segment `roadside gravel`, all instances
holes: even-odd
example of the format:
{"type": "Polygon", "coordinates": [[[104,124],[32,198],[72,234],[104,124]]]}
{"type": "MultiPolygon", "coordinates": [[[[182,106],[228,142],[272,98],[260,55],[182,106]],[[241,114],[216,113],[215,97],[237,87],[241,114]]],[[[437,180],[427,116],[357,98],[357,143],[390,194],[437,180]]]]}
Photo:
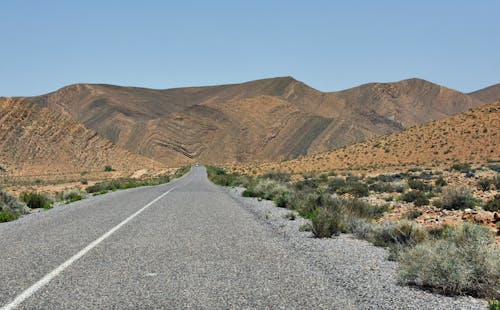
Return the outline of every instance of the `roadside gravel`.
{"type": "Polygon", "coordinates": [[[343,288],[352,293],[353,302],[358,308],[376,309],[487,309],[487,303],[483,300],[470,297],[450,297],[431,293],[417,288],[398,285],[396,277],[396,263],[387,260],[388,252],[383,248],[374,246],[364,240],[360,240],[349,234],[343,234],[337,237],[329,239],[318,239],[313,237],[311,232],[299,231],[300,226],[306,224],[309,220],[299,217],[292,221],[286,216],[292,211],[276,207],[273,202],[254,198],[245,198],[241,196],[244,188],[224,188],[227,193],[261,222],[266,229],[271,230],[281,239],[285,245],[290,247],[299,255],[305,256],[317,268],[324,271],[335,285],[343,288]]]}

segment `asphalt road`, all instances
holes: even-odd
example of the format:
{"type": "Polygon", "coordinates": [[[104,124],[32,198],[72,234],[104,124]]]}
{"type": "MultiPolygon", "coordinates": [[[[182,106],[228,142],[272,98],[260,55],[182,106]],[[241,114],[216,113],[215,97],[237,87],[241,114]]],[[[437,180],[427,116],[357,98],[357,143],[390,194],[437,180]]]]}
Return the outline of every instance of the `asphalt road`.
{"type": "Polygon", "coordinates": [[[95,197],[28,216],[16,221],[0,225],[0,307],[26,308],[30,309],[179,308],[356,308],[349,296],[352,292],[345,291],[331,280],[332,276],[317,268],[287,245],[280,235],[268,229],[222,189],[208,181],[204,167],[197,167],[182,178],[165,185],[126,190],[95,197]]]}

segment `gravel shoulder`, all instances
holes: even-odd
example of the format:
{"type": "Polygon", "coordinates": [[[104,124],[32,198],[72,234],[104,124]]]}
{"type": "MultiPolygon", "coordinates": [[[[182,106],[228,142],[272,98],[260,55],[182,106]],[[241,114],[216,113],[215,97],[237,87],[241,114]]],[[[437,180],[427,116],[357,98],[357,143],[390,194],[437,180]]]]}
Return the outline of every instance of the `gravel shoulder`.
{"type": "Polygon", "coordinates": [[[306,224],[309,220],[297,216],[295,220],[288,219],[286,215],[292,211],[276,207],[273,202],[259,199],[242,197],[243,188],[224,188],[224,190],[246,210],[252,214],[265,228],[271,230],[282,239],[284,245],[291,248],[295,253],[304,257],[330,277],[330,281],[350,292],[353,298],[352,302],[359,308],[370,309],[374,308],[383,309],[487,309],[487,302],[483,300],[465,296],[451,297],[431,293],[417,288],[398,285],[396,278],[396,263],[391,261],[387,260],[388,252],[383,248],[374,246],[366,241],[357,239],[349,234],[343,234],[337,237],[329,239],[321,239],[313,238],[311,232],[298,230],[301,225],[306,224]]]}

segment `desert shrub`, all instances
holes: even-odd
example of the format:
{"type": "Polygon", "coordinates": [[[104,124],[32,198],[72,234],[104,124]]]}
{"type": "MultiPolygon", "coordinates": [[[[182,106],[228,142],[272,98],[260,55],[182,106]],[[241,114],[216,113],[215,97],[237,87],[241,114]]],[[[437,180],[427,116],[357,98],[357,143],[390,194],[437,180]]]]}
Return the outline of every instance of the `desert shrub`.
{"type": "Polygon", "coordinates": [[[401,175],[399,174],[381,174],[376,177],[376,178],[378,181],[385,182],[392,182],[397,181],[402,179],[401,175]]]}
{"type": "Polygon", "coordinates": [[[28,207],[33,209],[36,208],[50,209],[51,208],[53,203],[51,199],[46,195],[41,193],[31,192],[25,192],[21,193],[20,198],[23,202],[25,202],[28,207]]]}
{"type": "Polygon", "coordinates": [[[223,168],[212,166],[208,166],[206,167],[208,178],[214,183],[223,186],[240,186],[247,187],[251,181],[250,177],[234,173],[228,174],[223,168]]]}
{"type": "Polygon", "coordinates": [[[369,189],[379,193],[385,192],[389,193],[396,192],[396,190],[394,186],[392,184],[383,182],[381,181],[379,181],[375,183],[369,185],[369,189]]]}
{"type": "Polygon", "coordinates": [[[299,231],[303,232],[308,231],[312,231],[312,227],[311,223],[307,222],[308,223],[301,224],[299,227],[299,231]]]}
{"type": "MultiPolygon", "coordinates": [[[[314,236],[318,238],[326,238],[331,237],[345,231],[345,225],[342,213],[342,206],[340,200],[336,201],[338,202],[330,204],[326,207],[318,208],[315,215],[312,219],[312,231],[314,236]]],[[[331,200],[333,202],[336,200],[331,200]]]]}
{"type": "Polygon", "coordinates": [[[500,172],[500,164],[492,164],[488,166],[490,169],[496,172],[500,172]]]}
{"type": "Polygon", "coordinates": [[[82,185],[88,185],[88,180],[86,179],[81,179],[80,182],[82,185]]]}
{"type": "Polygon", "coordinates": [[[444,189],[441,198],[441,208],[450,209],[461,210],[474,207],[478,203],[476,199],[472,195],[471,191],[466,187],[449,187],[444,189]]]}
{"type": "Polygon", "coordinates": [[[0,190],[0,211],[6,212],[4,214],[4,218],[10,217],[12,213],[18,216],[19,215],[28,213],[30,210],[25,203],[20,201],[14,196],[1,189],[0,190]]]}
{"type": "Polygon", "coordinates": [[[483,178],[478,181],[477,186],[479,190],[486,191],[490,189],[490,188],[493,184],[493,179],[483,178]]]}
{"type": "Polygon", "coordinates": [[[321,207],[323,207],[330,203],[330,201],[334,199],[326,192],[319,190],[303,192],[297,192],[294,199],[292,203],[292,208],[298,211],[301,216],[311,219],[315,214],[316,210],[321,207]]]}
{"type": "Polygon", "coordinates": [[[318,188],[320,184],[319,180],[315,179],[307,178],[309,179],[300,180],[294,183],[294,188],[298,191],[302,191],[313,190],[318,188]]]}
{"type": "Polygon", "coordinates": [[[297,216],[295,212],[291,211],[292,212],[288,212],[287,215],[286,213],[284,217],[289,220],[296,220],[297,216]]]}
{"type": "Polygon", "coordinates": [[[85,198],[86,197],[86,193],[82,191],[74,189],[75,190],[70,190],[63,192],[62,199],[69,202],[73,202],[81,200],[85,198]]]}
{"type": "Polygon", "coordinates": [[[104,167],[104,171],[107,172],[115,171],[116,170],[111,167],[113,166],[107,165],[104,167]]]}
{"type": "Polygon", "coordinates": [[[290,175],[289,173],[281,172],[270,172],[265,174],[261,177],[264,178],[271,179],[280,182],[284,182],[282,183],[288,182],[291,180],[290,175]]]}
{"type": "Polygon", "coordinates": [[[499,190],[500,190],[500,176],[496,175],[498,176],[493,177],[492,182],[496,189],[499,190]]]}
{"type": "Polygon", "coordinates": [[[19,218],[19,214],[15,212],[8,210],[0,210],[0,223],[5,222],[7,222],[15,220],[19,218]]]}
{"type": "Polygon", "coordinates": [[[402,220],[398,222],[385,222],[379,225],[374,226],[374,229],[371,235],[371,242],[378,246],[388,247],[390,253],[389,258],[391,260],[395,260],[399,255],[401,251],[407,248],[412,247],[419,243],[423,242],[428,239],[428,234],[425,228],[413,222],[405,220],[402,220]]]}
{"type": "Polygon", "coordinates": [[[271,179],[267,179],[258,178],[253,182],[249,183],[248,188],[243,192],[243,196],[250,197],[258,197],[269,200],[276,200],[275,202],[278,204],[283,205],[284,203],[288,204],[291,202],[292,198],[290,193],[292,192],[290,188],[285,184],[271,179]]]}
{"type": "Polygon", "coordinates": [[[337,194],[342,195],[348,193],[354,196],[355,197],[365,197],[369,195],[369,190],[368,186],[364,183],[357,181],[347,181],[345,185],[337,189],[336,192],[337,194]]]}
{"type": "Polygon", "coordinates": [[[398,222],[385,222],[381,224],[376,226],[373,243],[379,246],[390,246],[395,245],[412,246],[416,244],[424,241],[428,239],[428,235],[425,228],[413,222],[405,220],[402,220],[398,222]]]}
{"type": "Polygon", "coordinates": [[[496,194],[493,198],[486,202],[484,206],[483,205],[483,209],[487,211],[498,212],[500,211],[500,194],[496,194]]]}
{"type": "Polygon", "coordinates": [[[491,310],[500,310],[500,300],[493,299],[488,301],[488,309],[491,310]]]}
{"type": "Polygon", "coordinates": [[[467,172],[471,170],[471,165],[468,163],[455,163],[457,164],[453,164],[450,168],[450,170],[453,170],[461,172],[467,172]]]}
{"type": "Polygon", "coordinates": [[[380,218],[383,214],[389,210],[389,205],[383,205],[379,206],[375,205],[370,205],[366,202],[358,199],[351,199],[343,201],[343,206],[346,211],[345,212],[349,215],[354,217],[372,219],[380,218]]]}
{"type": "Polygon", "coordinates": [[[413,179],[409,179],[411,180],[408,180],[408,187],[415,190],[426,191],[430,190],[430,186],[429,186],[425,183],[422,181],[413,179]]]}
{"type": "Polygon", "coordinates": [[[421,191],[417,190],[412,190],[404,193],[400,196],[400,200],[407,202],[413,202],[417,206],[425,205],[429,204],[429,201],[425,193],[421,191]]]}
{"type": "Polygon", "coordinates": [[[346,186],[346,182],[344,179],[340,178],[333,178],[328,181],[328,190],[330,193],[334,193],[341,188],[345,186],[346,186]]]}
{"type": "Polygon", "coordinates": [[[491,232],[487,228],[468,223],[464,223],[453,229],[446,229],[441,239],[428,241],[417,245],[400,253],[398,277],[401,282],[428,288],[436,292],[453,295],[469,294],[480,297],[498,297],[500,290],[500,248],[494,244],[494,239],[491,232]]]}
{"type": "Polygon", "coordinates": [[[435,185],[438,187],[442,187],[447,185],[447,184],[446,180],[442,177],[439,177],[439,178],[435,180],[435,185]]]}
{"type": "Polygon", "coordinates": [[[356,236],[357,238],[367,240],[373,240],[374,231],[377,224],[375,224],[366,219],[357,218],[353,217],[348,217],[346,220],[346,226],[347,230],[356,236]]]}
{"type": "Polygon", "coordinates": [[[284,191],[286,192],[281,192],[274,197],[273,200],[275,203],[277,207],[286,208],[290,207],[294,197],[293,193],[288,191],[284,191]]]}

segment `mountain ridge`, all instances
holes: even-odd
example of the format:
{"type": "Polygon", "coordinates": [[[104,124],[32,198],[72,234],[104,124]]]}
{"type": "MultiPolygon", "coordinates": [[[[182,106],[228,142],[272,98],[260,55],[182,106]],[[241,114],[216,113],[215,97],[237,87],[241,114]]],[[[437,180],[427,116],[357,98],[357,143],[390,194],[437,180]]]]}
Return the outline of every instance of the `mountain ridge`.
{"type": "Polygon", "coordinates": [[[289,76],[233,84],[166,89],[162,90],[104,84],[73,84],[45,95],[25,98],[30,101],[61,113],[83,124],[120,147],[170,166],[198,161],[217,163],[237,161],[246,162],[258,160],[282,160],[326,151],[342,147],[381,135],[397,132],[409,127],[443,118],[485,104],[482,100],[421,79],[414,78],[391,83],[370,83],[337,92],[321,92],[289,76]]]}

